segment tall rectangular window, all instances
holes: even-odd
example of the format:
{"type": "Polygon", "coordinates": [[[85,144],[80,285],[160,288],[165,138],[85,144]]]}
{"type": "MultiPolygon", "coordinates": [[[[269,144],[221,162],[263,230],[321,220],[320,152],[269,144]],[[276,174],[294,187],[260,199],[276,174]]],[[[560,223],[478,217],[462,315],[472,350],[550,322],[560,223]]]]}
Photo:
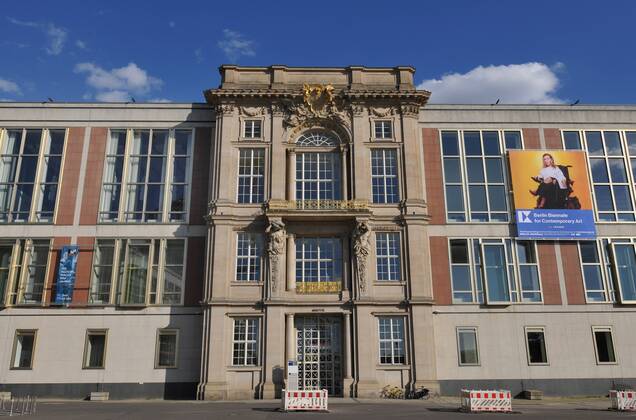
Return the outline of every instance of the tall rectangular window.
{"type": "Polygon", "coordinates": [[[93,304],[154,305],[182,305],[185,273],[186,239],[96,239],[89,302],[93,304]]]}
{"type": "Polygon", "coordinates": [[[246,232],[238,232],[237,237],[236,281],[261,281],[261,272],[262,240],[260,235],[246,232]]]}
{"type": "Polygon", "coordinates": [[[449,239],[449,245],[451,272],[451,283],[454,303],[474,303],[505,304],[518,302],[529,303],[537,303],[542,302],[542,293],[535,242],[529,241],[517,241],[509,239],[499,239],[449,239]]]}
{"type": "Polygon", "coordinates": [[[247,139],[260,139],[262,136],[262,120],[255,120],[249,119],[244,121],[243,126],[243,137],[247,139]]]}
{"type": "Polygon", "coordinates": [[[342,279],[342,243],[339,238],[317,237],[300,237],[295,240],[296,250],[296,273],[297,291],[339,291],[341,287],[342,279]],[[317,283],[325,283],[333,288],[321,289],[317,283]],[[318,287],[314,290],[313,287],[318,287]]]}
{"type": "Polygon", "coordinates": [[[259,362],[258,358],[259,328],[259,318],[234,318],[233,341],[232,366],[256,366],[259,362]]]}
{"type": "Polygon", "coordinates": [[[296,154],[296,200],[301,201],[342,200],[341,185],[341,162],[340,155],[336,153],[326,152],[305,152],[296,154]]]}
{"type": "Polygon", "coordinates": [[[8,290],[10,282],[10,275],[12,264],[13,254],[15,245],[15,241],[7,240],[1,240],[0,243],[0,307],[6,306],[7,300],[8,290]]]}
{"type": "Polygon", "coordinates": [[[528,359],[528,363],[531,365],[544,365],[548,364],[548,360],[547,355],[545,339],[545,329],[542,327],[526,327],[525,330],[528,359]]]}
{"type": "Polygon", "coordinates": [[[379,120],[374,122],[374,131],[375,139],[392,139],[393,135],[392,130],[392,124],[390,120],[379,120]]]}
{"type": "Polygon", "coordinates": [[[156,369],[165,368],[177,368],[178,342],[178,336],[179,330],[175,329],[157,329],[157,340],[156,347],[155,366],[156,369]]]}
{"type": "Polygon", "coordinates": [[[404,317],[400,316],[390,317],[378,317],[379,327],[379,340],[380,364],[390,364],[397,365],[406,363],[405,341],[404,328],[404,317]]]}
{"type": "Polygon", "coordinates": [[[611,327],[592,327],[592,330],[595,348],[596,359],[598,364],[612,364],[616,363],[616,355],[615,353],[611,327]]]}
{"type": "Polygon", "coordinates": [[[66,132],[64,129],[10,129],[0,131],[0,222],[52,222],[54,218],[66,132]]]}
{"type": "Polygon", "coordinates": [[[83,368],[86,369],[104,369],[105,365],[105,360],[107,336],[107,330],[100,329],[96,330],[89,329],[86,333],[83,368]]]}
{"type": "Polygon", "coordinates": [[[441,136],[447,216],[448,220],[454,222],[509,222],[509,215],[505,158],[505,151],[511,149],[521,149],[523,145],[520,131],[494,131],[442,131],[441,136]]]}
{"type": "Polygon", "coordinates": [[[613,276],[610,263],[609,255],[607,250],[609,245],[606,239],[599,241],[579,241],[578,245],[587,302],[615,302],[615,294],[613,284],[613,276]]]}
{"type": "Polygon", "coordinates": [[[238,203],[262,203],[264,200],[264,183],[265,161],[265,149],[259,148],[253,148],[251,149],[240,149],[239,156],[238,194],[238,203]]]}
{"type": "Polygon", "coordinates": [[[13,347],[13,355],[11,363],[11,369],[32,369],[37,330],[16,330],[13,347]]]}
{"type": "Polygon", "coordinates": [[[398,181],[397,151],[394,149],[371,149],[372,189],[372,197],[373,203],[381,204],[398,203],[400,199],[398,181]]]}
{"type": "Polygon", "coordinates": [[[107,148],[99,218],[101,222],[177,222],[186,220],[191,166],[192,142],[192,130],[179,129],[175,130],[160,129],[142,130],[119,130],[110,130],[107,148]]]}
{"type": "Polygon", "coordinates": [[[378,232],[376,235],[376,248],[377,270],[377,279],[380,281],[401,281],[400,248],[400,234],[397,232],[378,232]]]}
{"type": "Polygon", "coordinates": [[[473,327],[457,327],[457,338],[459,357],[459,366],[474,366],[479,365],[479,357],[477,335],[477,328],[473,327]]]}
{"type": "Polygon", "coordinates": [[[24,270],[21,274],[20,282],[19,303],[24,304],[41,304],[43,299],[50,248],[50,240],[33,240],[26,242],[24,250],[24,270]]]}

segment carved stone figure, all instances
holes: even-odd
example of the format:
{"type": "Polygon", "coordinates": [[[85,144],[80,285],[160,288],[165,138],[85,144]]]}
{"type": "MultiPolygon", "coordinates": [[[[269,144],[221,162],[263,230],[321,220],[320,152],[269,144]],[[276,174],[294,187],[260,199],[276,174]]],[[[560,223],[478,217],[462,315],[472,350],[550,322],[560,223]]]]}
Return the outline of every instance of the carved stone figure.
{"type": "Polygon", "coordinates": [[[266,233],[268,236],[267,250],[270,266],[270,279],[272,291],[277,291],[278,279],[280,271],[280,255],[284,253],[285,249],[285,227],[282,221],[276,220],[272,220],[266,229],[266,233]]]}
{"type": "Polygon", "coordinates": [[[303,93],[302,102],[295,100],[288,100],[284,101],[285,112],[283,122],[286,128],[309,127],[313,125],[323,125],[325,121],[332,121],[344,126],[350,128],[350,119],[345,102],[342,96],[336,95],[334,87],[330,85],[309,85],[305,84],[303,87],[303,93]]]}
{"type": "Polygon", "coordinates": [[[356,269],[358,282],[361,292],[366,291],[366,265],[371,246],[370,239],[371,232],[367,222],[365,221],[359,221],[353,231],[353,249],[356,260],[356,269]]]}

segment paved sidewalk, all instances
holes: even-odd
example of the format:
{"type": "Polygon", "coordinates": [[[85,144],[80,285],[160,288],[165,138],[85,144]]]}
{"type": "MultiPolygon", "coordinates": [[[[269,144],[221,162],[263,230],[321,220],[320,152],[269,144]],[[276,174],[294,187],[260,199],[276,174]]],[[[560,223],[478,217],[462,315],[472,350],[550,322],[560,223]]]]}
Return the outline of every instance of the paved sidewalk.
{"type": "MultiPolygon", "coordinates": [[[[98,420],[125,419],[153,420],[158,419],[257,419],[285,419],[310,416],[314,418],[355,420],[398,419],[454,419],[469,418],[475,414],[459,413],[459,397],[438,397],[426,401],[414,400],[368,400],[331,398],[329,406],[330,413],[283,413],[278,410],[280,402],[275,400],[228,402],[184,401],[119,401],[99,402],[77,401],[39,401],[37,414],[29,418],[69,420],[82,419],[98,420]]],[[[514,418],[543,420],[556,419],[587,419],[636,418],[636,413],[620,413],[609,411],[609,400],[605,398],[549,398],[541,401],[513,400],[514,418]]],[[[505,417],[506,414],[488,414],[478,414],[480,420],[505,417]]]]}

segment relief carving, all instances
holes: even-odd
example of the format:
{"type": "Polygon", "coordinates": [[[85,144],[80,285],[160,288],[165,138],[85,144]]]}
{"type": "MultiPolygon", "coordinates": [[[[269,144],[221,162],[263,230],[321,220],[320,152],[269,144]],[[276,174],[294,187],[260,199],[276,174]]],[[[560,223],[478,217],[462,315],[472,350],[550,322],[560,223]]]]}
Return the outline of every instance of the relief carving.
{"type": "Polygon", "coordinates": [[[353,251],[356,263],[356,271],[358,283],[361,292],[366,291],[366,267],[371,245],[370,242],[370,236],[371,234],[369,224],[365,221],[359,221],[354,229],[352,234],[353,240],[353,251]]]}
{"type": "Polygon", "coordinates": [[[394,107],[369,107],[369,113],[374,116],[382,118],[383,117],[387,117],[395,114],[396,110],[394,107]]]}
{"type": "Polygon", "coordinates": [[[266,111],[264,107],[257,106],[253,107],[243,106],[239,109],[241,109],[241,114],[244,116],[252,117],[264,115],[266,111]]]}
{"type": "Polygon", "coordinates": [[[274,293],[277,289],[279,280],[281,255],[285,252],[285,226],[283,222],[279,220],[272,220],[266,229],[266,233],[268,238],[267,245],[267,251],[269,259],[271,288],[274,293]]]}
{"type": "Polygon", "coordinates": [[[289,100],[284,103],[285,111],[283,122],[286,128],[294,128],[304,126],[319,125],[326,120],[335,122],[346,127],[350,127],[350,119],[344,99],[334,93],[334,87],[330,85],[309,85],[305,84],[303,87],[303,93],[302,102],[289,100]]]}

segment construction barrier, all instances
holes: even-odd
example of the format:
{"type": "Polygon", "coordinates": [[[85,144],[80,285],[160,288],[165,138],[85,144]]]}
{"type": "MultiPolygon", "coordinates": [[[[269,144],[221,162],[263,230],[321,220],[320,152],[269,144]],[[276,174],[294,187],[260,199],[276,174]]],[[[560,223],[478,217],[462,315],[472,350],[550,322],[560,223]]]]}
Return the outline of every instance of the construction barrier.
{"type": "Polygon", "coordinates": [[[509,390],[473,390],[461,389],[461,407],[462,411],[471,412],[512,412],[511,394],[509,390]]]}
{"type": "Polygon", "coordinates": [[[621,391],[611,390],[609,394],[611,402],[612,409],[620,411],[636,411],[636,391],[632,390],[626,391],[621,391]]]}
{"type": "Polygon", "coordinates": [[[292,390],[282,390],[283,396],[281,403],[281,409],[284,411],[328,411],[328,394],[327,390],[304,391],[292,390]]]}

